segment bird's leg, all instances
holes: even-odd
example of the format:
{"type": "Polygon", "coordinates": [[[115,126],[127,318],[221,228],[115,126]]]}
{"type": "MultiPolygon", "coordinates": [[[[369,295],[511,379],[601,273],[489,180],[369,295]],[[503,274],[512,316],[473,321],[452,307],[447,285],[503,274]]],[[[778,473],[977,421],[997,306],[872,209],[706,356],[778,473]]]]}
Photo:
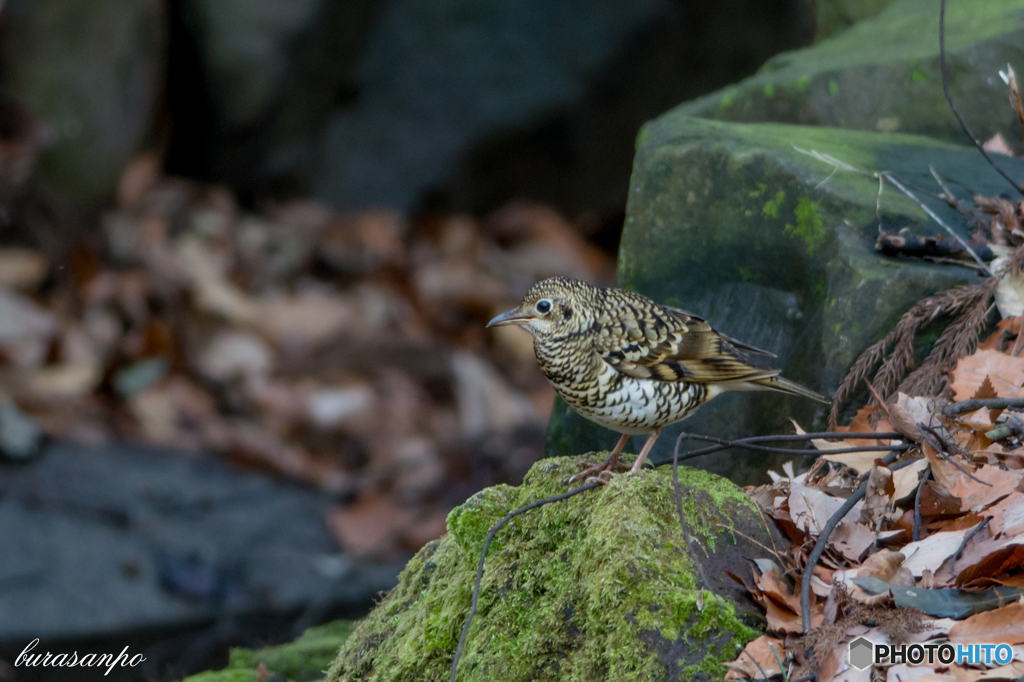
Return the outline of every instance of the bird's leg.
{"type": "Polygon", "coordinates": [[[658,427],[654,432],[649,435],[630,471],[632,473],[638,471],[647,457],[655,442],[660,435],[662,427],[658,427]]]}
{"type": "Polygon", "coordinates": [[[629,434],[623,434],[611,452],[607,459],[603,463],[591,466],[576,474],[569,479],[569,483],[579,480],[583,480],[596,474],[599,475],[606,472],[612,472],[616,469],[628,469],[628,465],[623,464],[619,462],[619,456],[629,438],[629,434]]]}

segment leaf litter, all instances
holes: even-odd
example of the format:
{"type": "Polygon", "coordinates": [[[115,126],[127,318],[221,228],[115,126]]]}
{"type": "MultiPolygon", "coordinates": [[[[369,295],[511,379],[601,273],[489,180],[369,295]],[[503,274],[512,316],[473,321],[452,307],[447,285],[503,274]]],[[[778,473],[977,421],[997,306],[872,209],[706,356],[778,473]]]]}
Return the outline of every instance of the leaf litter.
{"type": "MultiPolygon", "coordinates": [[[[1005,643],[1013,645],[1014,661],[1003,667],[932,665],[882,665],[879,679],[985,680],[1012,679],[1024,672],[1024,451],[1021,436],[1011,434],[994,441],[985,434],[1014,414],[1014,409],[984,409],[945,416],[946,399],[895,394],[887,402],[860,409],[846,432],[902,433],[914,447],[888,466],[880,461],[886,452],[829,455],[828,451],[845,444],[821,440],[812,441],[822,456],[808,472],[796,475],[791,465],[771,474],[772,483],[746,489],[752,500],[795,544],[780,558],[788,563],[763,572],[757,569],[746,584],[754,599],[766,609],[767,635],[753,641],[731,665],[727,679],[784,678],[767,643],[771,641],[792,680],[815,670],[820,681],[859,679],[848,658],[848,644],[863,635],[875,642],[934,642],[1005,643]],[[867,493],[834,529],[812,579],[811,631],[803,632],[798,590],[809,551],[827,521],[863,482],[867,493]],[[916,515],[920,538],[913,538],[916,515]]],[[[1024,393],[1024,374],[1017,375],[1020,359],[1013,355],[1014,342],[999,344],[1004,331],[1020,329],[1019,317],[1001,323],[973,354],[959,360],[945,377],[957,399],[1016,397],[1024,393]]],[[[862,439],[864,445],[898,443],[900,439],[873,441],[862,439]]]]}
{"type": "Polygon", "coordinates": [[[346,214],[307,199],[265,204],[255,211],[243,209],[228,190],[162,175],[159,156],[149,153],[136,157],[123,174],[114,206],[101,215],[99,228],[65,254],[49,252],[45,239],[0,242],[0,456],[27,459],[44,434],[96,445],[118,438],[155,446],[207,452],[240,465],[322,489],[339,499],[324,521],[347,552],[390,558],[415,550],[444,532],[447,511],[487,485],[518,480],[541,454],[543,433],[555,394],[537,369],[528,335],[513,330],[485,331],[488,319],[516,305],[532,282],[560,273],[608,284],[615,269],[612,257],[588,243],[573,224],[551,209],[526,203],[510,203],[484,220],[452,214],[417,219],[381,209],[346,214]]]}

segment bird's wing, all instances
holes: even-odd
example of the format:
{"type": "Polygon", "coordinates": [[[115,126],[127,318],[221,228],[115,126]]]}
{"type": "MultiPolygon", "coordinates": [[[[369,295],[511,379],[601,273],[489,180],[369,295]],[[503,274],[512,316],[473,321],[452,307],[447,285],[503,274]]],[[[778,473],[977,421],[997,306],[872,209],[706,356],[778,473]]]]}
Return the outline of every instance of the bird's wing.
{"type": "Polygon", "coordinates": [[[767,353],[731,340],[716,331],[703,319],[676,309],[663,306],[635,305],[625,300],[598,318],[595,350],[603,360],[620,372],[631,377],[668,381],[687,381],[699,383],[750,381],[779,375],[779,370],[758,368],[744,362],[739,356],[736,347],[753,352],[767,353]]]}

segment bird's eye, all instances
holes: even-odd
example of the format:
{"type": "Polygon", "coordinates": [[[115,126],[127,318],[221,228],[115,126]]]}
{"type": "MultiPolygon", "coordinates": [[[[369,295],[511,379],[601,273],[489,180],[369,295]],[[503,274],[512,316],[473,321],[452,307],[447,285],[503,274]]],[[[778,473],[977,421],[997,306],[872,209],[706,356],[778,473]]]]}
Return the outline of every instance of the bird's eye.
{"type": "Polygon", "coordinates": [[[539,313],[544,314],[548,313],[551,309],[552,305],[551,301],[547,299],[541,299],[536,305],[536,309],[539,313]]]}

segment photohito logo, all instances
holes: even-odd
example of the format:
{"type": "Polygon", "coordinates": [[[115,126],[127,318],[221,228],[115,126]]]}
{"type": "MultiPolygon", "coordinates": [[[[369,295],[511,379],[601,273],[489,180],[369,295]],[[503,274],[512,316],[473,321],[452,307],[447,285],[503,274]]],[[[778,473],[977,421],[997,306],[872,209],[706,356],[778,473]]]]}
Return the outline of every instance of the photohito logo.
{"type": "Polygon", "coordinates": [[[916,665],[926,662],[930,664],[939,663],[946,665],[954,663],[963,664],[986,664],[1007,665],[1012,659],[1014,650],[1007,644],[956,644],[948,643],[936,644],[932,643],[920,644],[875,644],[862,636],[849,644],[849,658],[851,665],[862,670],[873,664],[888,663],[896,664],[905,663],[916,665]]]}

